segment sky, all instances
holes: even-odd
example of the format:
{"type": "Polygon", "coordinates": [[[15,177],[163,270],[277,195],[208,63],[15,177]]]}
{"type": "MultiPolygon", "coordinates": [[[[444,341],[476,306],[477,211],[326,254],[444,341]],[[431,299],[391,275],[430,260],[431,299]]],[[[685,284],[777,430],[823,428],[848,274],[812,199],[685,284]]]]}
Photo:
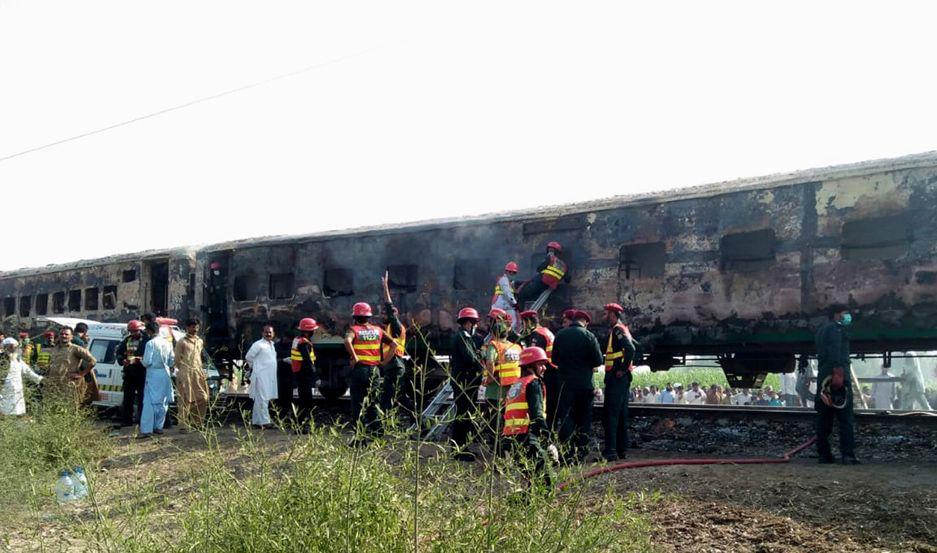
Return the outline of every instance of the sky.
{"type": "Polygon", "coordinates": [[[0,184],[4,231],[0,271],[150,249],[521,209],[937,150],[932,8],[927,3],[751,2],[400,2],[91,1],[0,0],[0,184]],[[21,155],[15,154],[149,115],[158,115],[21,155]]]}

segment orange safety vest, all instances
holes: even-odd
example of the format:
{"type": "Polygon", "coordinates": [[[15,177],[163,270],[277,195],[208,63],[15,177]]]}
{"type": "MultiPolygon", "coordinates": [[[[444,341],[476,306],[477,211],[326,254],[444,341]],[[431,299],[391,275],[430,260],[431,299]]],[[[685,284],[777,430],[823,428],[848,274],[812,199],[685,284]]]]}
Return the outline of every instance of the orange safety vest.
{"type": "Polygon", "coordinates": [[[541,326],[537,326],[532,332],[539,334],[546,340],[546,344],[545,351],[548,359],[552,362],[552,355],[554,338],[554,334],[550,330],[546,328],[541,326]]]}
{"type": "MultiPolygon", "coordinates": [[[[395,349],[395,355],[401,358],[405,358],[406,354],[405,346],[406,344],[406,328],[401,325],[401,334],[397,337],[393,337],[390,324],[388,324],[385,329],[385,333],[393,339],[396,344],[395,349]]],[[[383,351],[385,354],[392,346],[384,344],[383,351]]]]}
{"type": "Polygon", "coordinates": [[[491,340],[490,345],[494,347],[497,353],[497,358],[495,362],[494,371],[497,384],[501,386],[508,386],[517,382],[520,377],[521,372],[519,362],[522,349],[519,345],[505,341],[491,340]]]}
{"type": "MultiPolygon", "coordinates": [[[[529,384],[536,379],[536,375],[530,374],[522,377],[510,387],[507,393],[505,406],[503,436],[510,436],[528,433],[530,423],[529,408],[526,396],[526,391],[529,384]]],[[[546,397],[545,385],[541,381],[542,395],[546,397]]],[[[544,411],[543,416],[545,416],[546,403],[544,399],[543,405],[544,411]]]]}
{"type": "MultiPolygon", "coordinates": [[[[605,355],[605,371],[609,373],[612,369],[616,360],[624,357],[624,351],[614,351],[613,348],[614,328],[619,328],[625,333],[626,338],[633,341],[629,328],[623,323],[619,322],[611,329],[605,355]]],[[[633,371],[633,363],[630,363],[628,367],[627,367],[629,371],[633,371]]]]}
{"type": "Polygon", "coordinates": [[[351,328],[354,333],[354,337],[352,343],[360,364],[371,366],[380,366],[382,357],[381,354],[381,347],[384,331],[379,327],[369,323],[362,325],[352,325],[351,328]]]}
{"type": "MultiPolygon", "coordinates": [[[[311,345],[311,341],[305,337],[301,336],[293,339],[290,352],[290,356],[292,372],[296,373],[300,372],[303,359],[298,347],[302,344],[307,343],[311,345]]],[[[310,348],[309,354],[310,360],[314,363],[316,360],[314,348],[310,348]]]]}
{"type": "Polygon", "coordinates": [[[552,289],[555,289],[563,279],[568,269],[567,264],[557,256],[551,254],[549,263],[547,266],[541,273],[541,281],[552,289]]]}

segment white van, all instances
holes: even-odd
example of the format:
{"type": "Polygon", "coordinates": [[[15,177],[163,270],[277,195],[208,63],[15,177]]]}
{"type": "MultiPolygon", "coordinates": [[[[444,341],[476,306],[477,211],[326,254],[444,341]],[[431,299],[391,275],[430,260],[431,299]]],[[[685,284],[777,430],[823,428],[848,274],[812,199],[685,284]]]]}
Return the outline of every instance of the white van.
{"type": "MultiPolygon", "coordinates": [[[[100,393],[100,400],[93,404],[104,407],[118,407],[122,405],[123,397],[122,387],[123,379],[123,367],[117,364],[116,355],[116,349],[118,345],[127,335],[126,323],[106,323],[76,318],[58,317],[40,317],[39,322],[48,322],[57,327],[66,326],[74,328],[76,324],[82,322],[88,325],[89,349],[96,360],[95,373],[98,382],[100,393]]],[[[161,324],[160,335],[168,338],[170,331],[176,339],[181,339],[185,334],[174,324],[174,320],[158,320],[161,324]]]]}

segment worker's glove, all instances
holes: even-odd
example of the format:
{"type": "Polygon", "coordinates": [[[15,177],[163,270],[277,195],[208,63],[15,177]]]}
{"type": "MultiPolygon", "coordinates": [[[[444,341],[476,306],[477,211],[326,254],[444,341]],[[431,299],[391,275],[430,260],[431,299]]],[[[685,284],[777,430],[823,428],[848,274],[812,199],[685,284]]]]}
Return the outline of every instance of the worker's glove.
{"type": "Polygon", "coordinates": [[[549,456],[553,463],[558,464],[559,462],[559,453],[557,448],[554,444],[550,444],[546,449],[549,456]]]}

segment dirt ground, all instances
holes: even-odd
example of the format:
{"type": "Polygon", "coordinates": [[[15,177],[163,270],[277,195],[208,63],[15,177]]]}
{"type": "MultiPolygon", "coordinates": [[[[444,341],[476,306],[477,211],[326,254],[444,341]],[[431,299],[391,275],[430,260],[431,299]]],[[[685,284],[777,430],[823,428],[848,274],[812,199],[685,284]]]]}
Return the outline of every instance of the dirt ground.
{"type": "MultiPolygon", "coordinates": [[[[903,459],[884,461],[874,459],[859,466],[818,465],[809,450],[788,465],[677,466],[626,470],[586,480],[588,493],[603,494],[609,487],[620,494],[660,492],[660,500],[646,502],[646,511],[658,529],[654,541],[662,552],[791,552],[795,551],[898,552],[937,552],[937,463],[930,457],[916,463],[903,459]]],[[[189,470],[207,458],[205,439],[199,434],[182,435],[175,427],[157,440],[134,440],[127,430],[115,438],[118,446],[96,476],[102,503],[117,506],[132,494],[135,501],[151,502],[158,520],[169,526],[181,511],[188,495],[197,491],[189,470]],[[153,481],[153,487],[142,490],[126,483],[153,481]],[[167,490],[179,500],[165,500],[167,490]]],[[[64,537],[54,518],[35,527],[16,530],[8,546],[13,550],[33,549],[40,542],[46,550],[82,550],[81,543],[64,537]]],[[[273,456],[286,450],[291,441],[304,438],[280,431],[263,431],[259,437],[273,456]]],[[[237,438],[245,429],[227,427],[218,431],[219,446],[232,461],[239,456],[237,438]]],[[[630,451],[631,459],[660,459],[701,455],[645,447],[630,451]]],[[[735,450],[734,455],[763,455],[758,450],[735,450]]]]}

